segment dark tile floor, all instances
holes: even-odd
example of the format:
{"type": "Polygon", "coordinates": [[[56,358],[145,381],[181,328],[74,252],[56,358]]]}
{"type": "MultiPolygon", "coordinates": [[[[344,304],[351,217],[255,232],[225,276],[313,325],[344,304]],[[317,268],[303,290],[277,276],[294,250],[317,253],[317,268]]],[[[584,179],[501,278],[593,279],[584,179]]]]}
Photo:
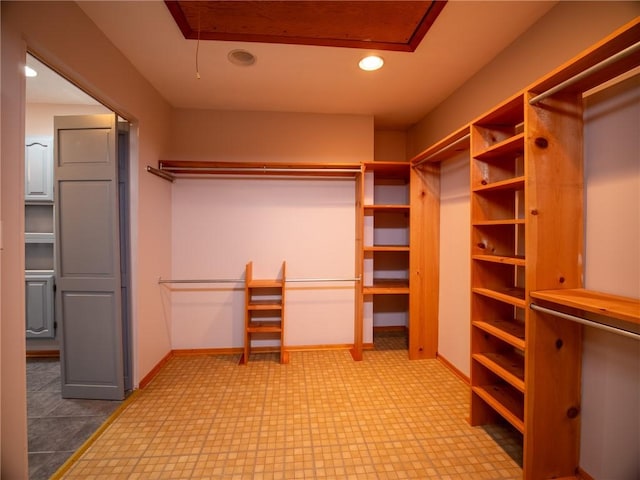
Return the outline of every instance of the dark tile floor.
{"type": "Polygon", "coordinates": [[[61,398],[60,368],[59,359],[43,358],[29,358],[27,362],[27,399],[29,480],[48,479],[91,435],[111,414],[122,403],[113,401],[66,399],[61,398]]]}

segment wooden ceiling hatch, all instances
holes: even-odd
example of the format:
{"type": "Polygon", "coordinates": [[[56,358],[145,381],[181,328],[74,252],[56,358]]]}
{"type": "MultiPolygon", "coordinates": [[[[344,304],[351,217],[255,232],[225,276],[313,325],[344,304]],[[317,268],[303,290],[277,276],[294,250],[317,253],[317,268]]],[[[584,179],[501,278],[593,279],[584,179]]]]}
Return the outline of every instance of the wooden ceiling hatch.
{"type": "Polygon", "coordinates": [[[415,1],[307,1],[218,1],[166,0],[165,3],[185,38],[190,39],[309,45],[414,52],[446,4],[447,0],[415,1]]]}

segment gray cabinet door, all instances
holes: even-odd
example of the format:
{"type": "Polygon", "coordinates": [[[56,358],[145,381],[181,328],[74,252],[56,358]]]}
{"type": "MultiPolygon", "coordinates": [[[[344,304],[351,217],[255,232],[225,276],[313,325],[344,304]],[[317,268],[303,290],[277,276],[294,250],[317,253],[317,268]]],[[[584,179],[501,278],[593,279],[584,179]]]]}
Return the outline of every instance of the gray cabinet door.
{"type": "Polygon", "coordinates": [[[55,338],[54,319],[54,277],[53,273],[40,274],[27,273],[25,278],[26,286],[25,290],[26,306],[26,338],[55,338]]]}
{"type": "Polygon", "coordinates": [[[53,201],[53,138],[49,137],[27,137],[25,149],[25,201],[53,201]]]}
{"type": "Polygon", "coordinates": [[[56,316],[60,330],[62,396],[66,398],[124,399],[123,346],[122,340],[119,229],[117,138],[116,115],[101,115],[54,117],[55,141],[56,223],[57,240],[56,247],[56,316]]]}

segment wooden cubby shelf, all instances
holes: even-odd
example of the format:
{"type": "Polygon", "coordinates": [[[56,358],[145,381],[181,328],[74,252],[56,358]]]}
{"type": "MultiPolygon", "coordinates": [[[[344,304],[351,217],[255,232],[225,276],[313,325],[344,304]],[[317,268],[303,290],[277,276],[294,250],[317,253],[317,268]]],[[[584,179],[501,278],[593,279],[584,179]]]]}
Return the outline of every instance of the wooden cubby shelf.
{"type": "Polygon", "coordinates": [[[474,188],[473,191],[477,193],[494,191],[497,190],[523,190],[525,180],[524,176],[519,176],[517,177],[503,180],[485,184],[474,188]]]}
{"type": "Polygon", "coordinates": [[[245,364],[249,361],[253,340],[265,339],[278,340],[280,353],[280,363],[288,363],[288,353],[285,348],[284,341],[284,323],[286,268],[286,262],[282,262],[281,279],[253,279],[253,265],[250,261],[246,266],[245,277],[245,313],[244,346],[243,353],[240,360],[240,364],[245,364]]]}
{"type": "MultiPolygon", "coordinates": [[[[401,321],[403,317],[408,319],[409,299],[411,292],[409,277],[410,251],[410,221],[411,215],[410,194],[410,175],[411,167],[408,162],[373,161],[363,163],[362,205],[361,212],[363,222],[361,234],[363,239],[361,251],[361,266],[363,273],[362,292],[362,304],[368,315],[367,321],[372,327],[386,326],[385,313],[394,312],[394,322],[401,321]]],[[[372,331],[367,333],[372,336],[372,331]]]]}
{"type": "Polygon", "coordinates": [[[499,263],[512,265],[519,266],[525,266],[525,260],[523,256],[514,256],[492,255],[473,255],[472,258],[474,260],[499,263]]]}
{"type": "Polygon", "coordinates": [[[524,420],[524,409],[522,396],[506,384],[491,384],[489,385],[480,385],[472,387],[473,394],[477,395],[480,399],[517,429],[521,433],[525,433],[524,420]]]}
{"type": "Polygon", "coordinates": [[[497,319],[499,320],[477,320],[472,322],[472,326],[477,328],[497,338],[510,345],[523,351],[525,350],[525,332],[523,324],[515,321],[507,321],[497,319]]]}
{"type": "MultiPolygon", "coordinates": [[[[517,154],[522,155],[524,152],[524,133],[520,133],[509,137],[502,141],[491,145],[474,157],[478,160],[501,159],[506,155],[515,155],[517,154]]],[[[518,128],[514,126],[513,129],[518,128]]]]}
{"type": "Polygon", "coordinates": [[[524,393],[525,389],[524,376],[524,357],[514,354],[495,352],[473,354],[472,359],[476,361],[503,379],[518,390],[524,393]]]}

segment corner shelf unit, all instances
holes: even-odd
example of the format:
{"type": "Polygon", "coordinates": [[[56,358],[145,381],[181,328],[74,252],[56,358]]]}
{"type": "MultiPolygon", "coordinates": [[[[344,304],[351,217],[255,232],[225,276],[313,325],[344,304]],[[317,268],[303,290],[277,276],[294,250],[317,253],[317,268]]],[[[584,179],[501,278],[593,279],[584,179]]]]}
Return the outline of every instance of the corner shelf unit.
{"type": "Polygon", "coordinates": [[[285,364],[290,360],[284,344],[284,327],[286,267],[286,262],[282,263],[281,278],[261,280],[253,278],[253,265],[250,261],[246,266],[245,279],[245,312],[244,349],[239,364],[248,364],[252,347],[252,340],[263,339],[275,339],[279,341],[280,363],[285,364]]]}

